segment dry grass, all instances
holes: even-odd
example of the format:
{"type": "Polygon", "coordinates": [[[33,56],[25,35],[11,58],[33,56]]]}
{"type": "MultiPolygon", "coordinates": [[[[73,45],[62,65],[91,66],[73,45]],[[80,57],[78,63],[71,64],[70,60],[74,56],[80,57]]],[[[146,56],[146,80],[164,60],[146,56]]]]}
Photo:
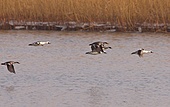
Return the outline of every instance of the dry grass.
{"type": "Polygon", "coordinates": [[[11,20],[15,20],[22,21],[20,20],[29,21],[36,21],[63,22],[67,21],[86,22],[109,22],[116,23],[120,25],[128,26],[132,26],[136,23],[145,23],[143,22],[152,23],[169,23],[170,21],[170,0],[0,0],[0,20],[3,21],[11,20]]]}

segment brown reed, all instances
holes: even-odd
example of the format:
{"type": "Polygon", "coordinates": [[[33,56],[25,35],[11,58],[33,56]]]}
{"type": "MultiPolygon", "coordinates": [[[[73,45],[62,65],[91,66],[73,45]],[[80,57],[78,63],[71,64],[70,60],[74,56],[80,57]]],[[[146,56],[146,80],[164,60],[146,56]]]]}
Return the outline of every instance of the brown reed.
{"type": "Polygon", "coordinates": [[[125,26],[133,26],[137,23],[145,23],[143,22],[150,23],[163,23],[165,24],[170,23],[170,0],[0,0],[0,20],[3,21],[11,20],[24,21],[37,21],[58,22],[74,21],[79,22],[109,22],[114,23],[125,26]]]}

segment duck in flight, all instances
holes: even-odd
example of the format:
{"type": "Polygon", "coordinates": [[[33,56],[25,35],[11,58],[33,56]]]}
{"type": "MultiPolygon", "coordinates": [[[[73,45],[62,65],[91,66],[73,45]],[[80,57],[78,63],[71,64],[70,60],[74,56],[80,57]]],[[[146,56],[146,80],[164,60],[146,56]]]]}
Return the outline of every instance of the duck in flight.
{"type": "Polygon", "coordinates": [[[1,63],[1,65],[6,65],[9,72],[14,73],[15,73],[15,70],[13,64],[18,63],[16,64],[21,64],[19,62],[9,61],[7,62],[1,63]]]}
{"type": "Polygon", "coordinates": [[[143,54],[152,53],[154,52],[152,51],[148,51],[142,48],[143,49],[140,49],[136,51],[131,53],[132,54],[136,54],[140,57],[143,57],[143,54]]]}
{"type": "Polygon", "coordinates": [[[97,41],[99,42],[94,42],[88,45],[91,46],[91,50],[93,51],[87,52],[86,53],[86,54],[97,55],[98,54],[105,53],[105,54],[107,53],[103,50],[108,49],[113,49],[110,47],[104,46],[108,44],[109,43],[105,42],[97,41]]]}
{"type": "MultiPolygon", "coordinates": [[[[102,51],[103,51],[101,46],[99,46],[91,49],[93,50],[89,52],[86,52],[86,54],[97,55],[102,53],[102,51]]],[[[104,51],[103,53],[105,53],[104,51]]]]}
{"type": "Polygon", "coordinates": [[[29,46],[42,46],[46,44],[52,44],[48,41],[39,41],[29,44],[29,46]]]}
{"type": "Polygon", "coordinates": [[[91,46],[92,51],[98,50],[99,51],[106,54],[107,53],[103,50],[108,49],[113,49],[110,47],[106,46],[104,46],[108,44],[108,42],[104,42],[98,41],[99,42],[94,42],[88,45],[91,46]]]}

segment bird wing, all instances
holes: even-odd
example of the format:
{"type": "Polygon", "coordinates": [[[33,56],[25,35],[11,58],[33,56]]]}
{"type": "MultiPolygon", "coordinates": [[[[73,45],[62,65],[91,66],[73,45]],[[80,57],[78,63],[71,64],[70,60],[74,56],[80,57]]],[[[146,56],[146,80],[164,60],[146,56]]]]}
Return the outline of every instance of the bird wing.
{"type": "Polygon", "coordinates": [[[36,46],[40,45],[40,42],[38,41],[36,42],[32,42],[34,43],[29,44],[29,46],[36,46]]]}
{"type": "Polygon", "coordinates": [[[95,52],[96,51],[100,53],[100,52],[107,53],[105,52],[104,52],[103,48],[100,44],[99,46],[95,48],[95,52]]]}
{"type": "Polygon", "coordinates": [[[105,53],[104,48],[101,44],[99,47],[99,49],[100,51],[106,54],[106,51],[105,53]]]}
{"type": "Polygon", "coordinates": [[[102,42],[98,41],[96,42],[90,43],[96,45],[100,45],[100,43],[102,42]]]}
{"type": "Polygon", "coordinates": [[[130,54],[137,54],[139,52],[137,51],[133,52],[130,54]]]}
{"type": "Polygon", "coordinates": [[[12,73],[15,73],[15,70],[13,65],[11,64],[9,65],[7,65],[7,69],[12,73]]]}
{"type": "Polygon", "coordinates": [[[1,63],[1,65],[7,65],[5,63],[1,63]]]}
{"type": "Polygon", "coordinates": [[[91,49],[92,51],[96,51],[96,48],[98,48],[98,46],[93,44],[92,46],[91,44],[91,49]]]}

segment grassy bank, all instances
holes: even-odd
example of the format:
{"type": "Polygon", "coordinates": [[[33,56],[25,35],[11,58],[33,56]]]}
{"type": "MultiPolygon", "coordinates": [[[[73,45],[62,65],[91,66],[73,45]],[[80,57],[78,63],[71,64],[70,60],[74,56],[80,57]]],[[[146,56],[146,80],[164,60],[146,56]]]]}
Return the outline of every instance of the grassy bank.
{"type": "Polygon", "coordinates": [[[0,18],[1,22],[10,20],[25,21],[57,22],[66,22],[70,21],[81,22],[110,22],[118,25],[132,27],[132,28],[138,24],[148,23],[151,24],[165,24],[170,23],[170,0],[0,0],[0,18]]]}

